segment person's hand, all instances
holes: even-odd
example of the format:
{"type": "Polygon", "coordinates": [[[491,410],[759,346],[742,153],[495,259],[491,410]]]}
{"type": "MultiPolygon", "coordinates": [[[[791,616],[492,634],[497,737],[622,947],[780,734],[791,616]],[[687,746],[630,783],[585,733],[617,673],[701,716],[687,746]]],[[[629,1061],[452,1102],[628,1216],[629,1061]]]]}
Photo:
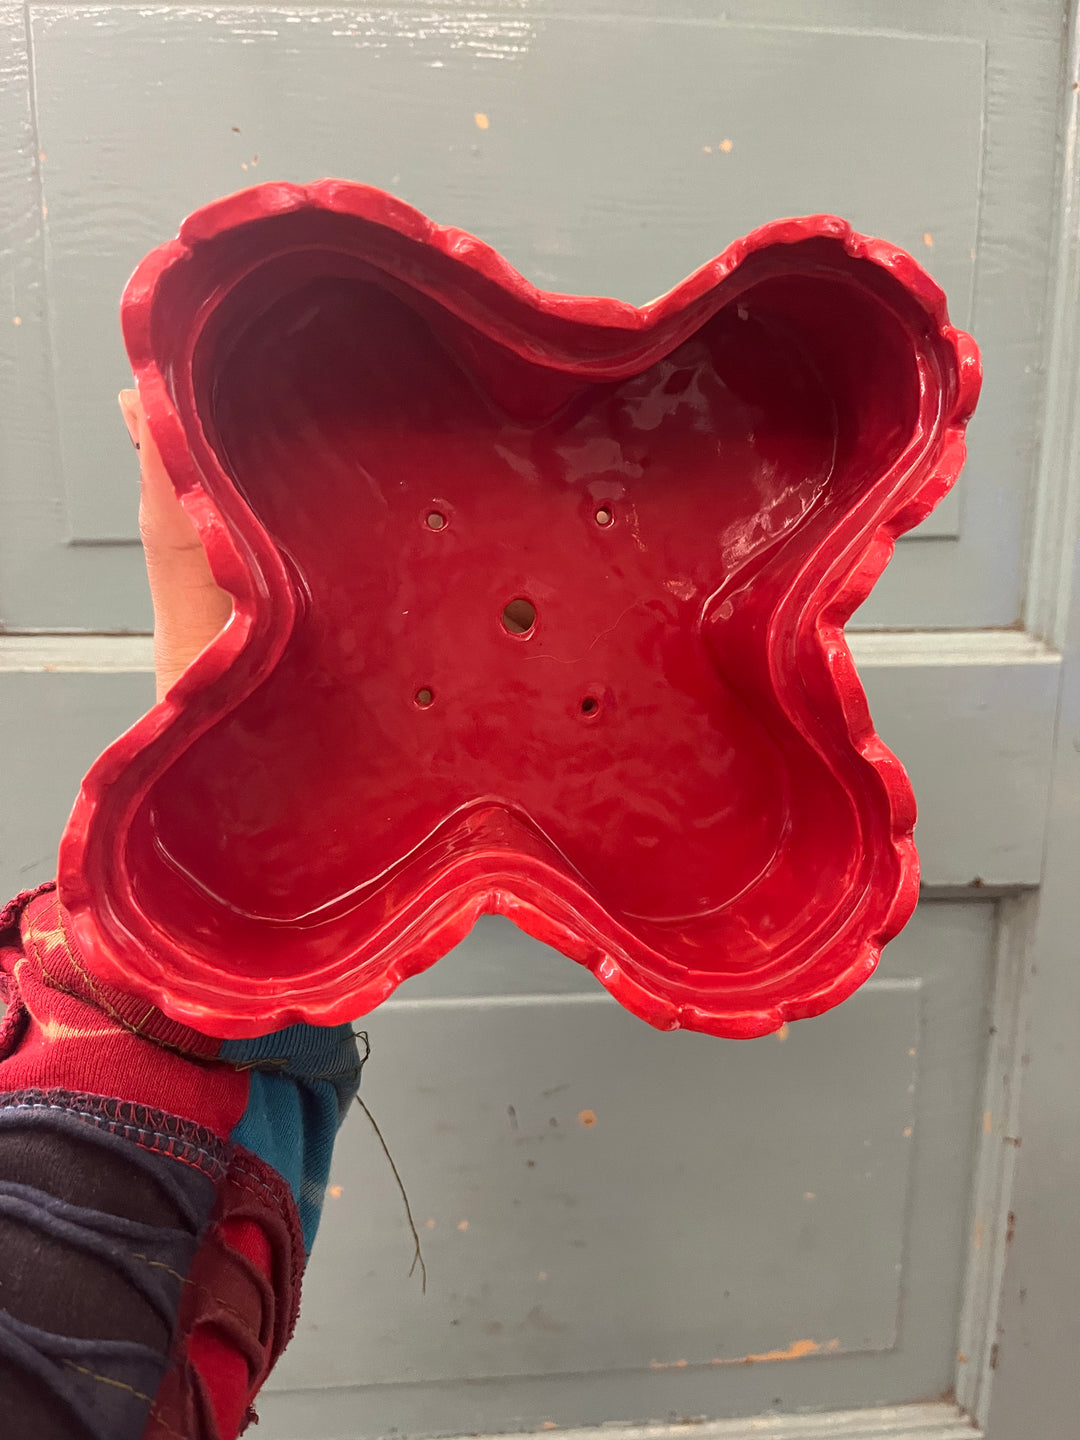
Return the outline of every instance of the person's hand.
{"type": "Polygon", "coordinates": [[[139,522],[154,612],[154,655],[157,697],[159,701],[194,658],[214,639],[232,615],[231,597],[215,583],[197,531],[178,500],[147,425],[137,390],[121,391],[119,401],[125,422],[139,454],[141,473],[139,522]]]}

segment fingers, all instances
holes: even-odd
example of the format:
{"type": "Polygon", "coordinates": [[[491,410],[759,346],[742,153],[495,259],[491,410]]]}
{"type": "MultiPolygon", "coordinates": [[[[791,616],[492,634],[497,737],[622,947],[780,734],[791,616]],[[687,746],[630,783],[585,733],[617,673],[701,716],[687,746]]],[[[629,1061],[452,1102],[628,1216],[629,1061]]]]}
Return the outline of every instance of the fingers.
{"type": "Polygon", "coordinates": [[[154,612],[154,648],[157,694],[159,701],[187,666],[216,636],[231,617],[231,597],[215,583],[197,531],[179,501],[150,432],[137,391],[125,390],[118,396],[123,418],[139,454],[141,479],[139,522],[154,612]]]}

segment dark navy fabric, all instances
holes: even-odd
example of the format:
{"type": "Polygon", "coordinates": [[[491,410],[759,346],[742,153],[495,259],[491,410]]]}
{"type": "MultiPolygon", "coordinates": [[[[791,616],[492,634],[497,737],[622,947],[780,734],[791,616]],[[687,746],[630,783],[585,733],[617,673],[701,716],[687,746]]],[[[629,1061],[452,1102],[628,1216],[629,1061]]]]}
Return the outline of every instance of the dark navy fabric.
{"type": "Polygon", "coordinates": [[[0,1096],[0,1434],[4,1440],[40,1440],[44,1434],[92,1440],[140,1440],[166,1368],[183,1286],[216,1198],[215,1175],[224,1173],[225,1145],[187,1121],[109,1099],[56,1090],[0,1096]],[[79,1204],[78,1195],[93,1195],[99,1204],[79,1204]]]}
{"type": "MultiPolygon", "coordinates": [[[[167,1366],[167,1355],[134,1341],[106,1341],[62,1336],[22,1322],[0,1308],[0,1356],[34,1379],[71,1418],[73,1434],[83,1434],[90,1440],[137,1440],[143,1433],[152,1401],[167,1366]]],[[[5,1416],[4,1440],[39,1440],[34,1426],[27,1416],[5,1416]]]]}

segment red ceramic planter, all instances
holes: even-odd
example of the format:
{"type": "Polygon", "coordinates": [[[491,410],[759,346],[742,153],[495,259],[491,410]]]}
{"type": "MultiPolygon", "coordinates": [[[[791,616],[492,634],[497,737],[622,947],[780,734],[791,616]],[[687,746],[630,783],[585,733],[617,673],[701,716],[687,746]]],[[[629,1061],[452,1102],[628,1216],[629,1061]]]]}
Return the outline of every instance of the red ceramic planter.
{"type": "Polygon", "coordinates": [[[588,967],[625,1006],[655,1025],[746,1038],[828,1009],[864,981],[917,898],[913,797],[903,769],[876,736],[841,628],[887,562],[896,535],[927,515],[957,476],[981,374],[974,342],[949,325],[942,292],[909,256],[826,215],[779,221],[751,233],[650,306],[540,293],[484,244],[368,187],[328,180],[311,186],[264,185],[205,207],[139,266],[123,299],[124,335],[154,438],[236,614],[164,699],[99,759],[87,777],[61,846],[61,893],[95,970],[214,1035],[244,1037],[296,1021],[335,1022],[367,1012],[460,940],[482,912],[499,912],[588,967]]]}

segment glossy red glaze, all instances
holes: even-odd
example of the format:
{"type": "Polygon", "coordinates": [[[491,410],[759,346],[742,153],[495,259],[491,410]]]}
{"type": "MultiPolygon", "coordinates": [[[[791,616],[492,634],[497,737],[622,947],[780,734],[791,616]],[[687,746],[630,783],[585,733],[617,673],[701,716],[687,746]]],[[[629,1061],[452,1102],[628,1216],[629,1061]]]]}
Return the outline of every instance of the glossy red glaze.
{"type": "Polygon", "coordinates": [[[370,188],[330,180],[305,188],[268,184],[207,206],[140,265],[123,298],[124,333],[153,434],[236,615],[162,702],[102,756],[88,775],[61,847],[61,892],[96,970],[215,1035],[246,1036],[301,1019],[339,1022],[367,1011],[458,942],[482,912],[498,911],[590,968],[621,1002],[654,1025],[749,1037],[834,1006],[866,978],[917,898],[913,797],[903,769],[876,737],[841,628],[887,562],[895,535],[924,517],[956,477],[980,376],[975,344],[948,324],[943,294],[909,256],[826,215],[778,222],[754,231],[649,307],[538,292],[485,245],[370,188]]]}

